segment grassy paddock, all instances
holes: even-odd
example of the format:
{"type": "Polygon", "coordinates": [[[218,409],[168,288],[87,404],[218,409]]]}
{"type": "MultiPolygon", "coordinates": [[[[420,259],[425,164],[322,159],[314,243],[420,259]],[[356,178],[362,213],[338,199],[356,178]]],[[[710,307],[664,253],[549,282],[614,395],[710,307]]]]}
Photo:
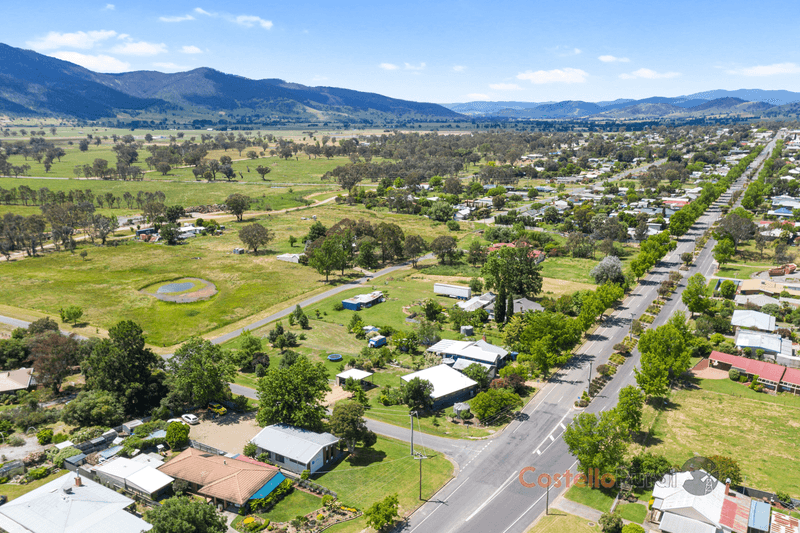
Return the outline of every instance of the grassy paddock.
{"type": "MultiPolygon", "coordinates": [[[[376,444],[370,449],[357,448],[356,456],[348,458],[335,465],[329,472],[314,476],[316,482],[334,491],[345,505],[364,510],[376,502],[391,494],[398,494],[401,516],[411,511],[421,503],[419,499],[419,466],[417,461],[409,456],[408,444],[392,439],[379,436],[376,444]]],[[[430,458],[423,461],[422,497],[428,499],[452,476],[453,466],[444,456],[432,450],[425,450],[417,447],[430,458]]],[[[358,532],[366,528],[366,520],[362,518],[334,527],[329,531],[342,532],[358,532]]]]}
{"type": "Polygon", "coordinates": [[[784,490],[793,493],[800,482],[800,473],[788,467],[800,452],[800,399],[784,396],[774,397],[763,393],[759,394],[727,380],[698,380],[699,389],[674,391],[665,410],[657,412],[650,406],[646,406],[644,415],[645,425],[653,421],[653,434],[647,443],[646,450],[665,455],[673,464],[681,464],[695,454],[707,456],[717,454],[729,456],[738,461],[743,475],[747,475],[747,485],[770,491],[784,490]]]}

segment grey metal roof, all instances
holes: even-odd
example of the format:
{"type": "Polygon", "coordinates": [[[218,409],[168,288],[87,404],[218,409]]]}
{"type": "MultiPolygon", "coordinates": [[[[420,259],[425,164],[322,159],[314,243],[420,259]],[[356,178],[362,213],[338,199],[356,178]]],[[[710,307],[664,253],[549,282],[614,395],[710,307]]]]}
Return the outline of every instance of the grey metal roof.
{"type": "Polygon", "coordinates": [[[75,486],[74,476],[68,475],[54,480],[0,507],[0,527],[12,532],[21,531],[29,531],[35,533],[107,533],[109,529],[113,529],[114,533],[138,533],[152,529],[152,525],[123,510],[134,502],[133,500],[88,479],[81,478],[82,487],[75,486]]]}
{"type": "Polygon", "coordinates": [[[731,322],[732,325],[746,328],[754,328],[763,331],[771,332],[775,330],[775,324],[776,320],[774,316],[757,311],[749,310],[734,310],[731,322]]]}
{"type": "Polygon", "coordinates": [[[781,302],[779,300],[762,294],[755,294],[753,295],[738,295],[733,299],[737,305],[743,305],[747,303],[752,303],[761,307],[768,304],[778,304],[781,302]]]}
{"type": "Polygon", "coordinates": [[[318,433],[284,424],[275,424],[264,429],[251,439],[252,443],[261,448],[284,456],[304,464],[310,462],[323,447],[337,443],[340,439],[329,433],[318,433]]]}
{"type": "Polygon", "coordinates": [[[716,528],[710,524],[668,512],[663,515],[659,528],[665,533],[716,533],[716,528]]]}

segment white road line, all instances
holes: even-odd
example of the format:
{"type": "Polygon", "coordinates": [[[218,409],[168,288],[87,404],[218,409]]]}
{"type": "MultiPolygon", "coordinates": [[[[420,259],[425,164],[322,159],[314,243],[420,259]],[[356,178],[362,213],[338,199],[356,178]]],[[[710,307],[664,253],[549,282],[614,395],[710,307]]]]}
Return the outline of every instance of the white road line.
{"type": "Polygon", "coordinates": [[[566,430],[566,426],[562,423],[564,422],[560,422],[559,425],[562,429],[566,430]]]}
{"type": "MultiPolygon", "coordinates": [[[[445,503],[444,501],[439,503],[440,504],[416,526],[412,529],[410,533],[412,533],[417,529],[435,512],[445,503]]],[[[447,499],[451,498],[455,492],[461,488],[465,484],[466,484],[470,477],[468,477],[455,489],[451,492],[447,499]]]]}
{"type": "Polygon", "coordinates": [[[512,480],[519,475],[516,473],[512,473],[510,477],[480,506],[468,517],[466,518],[465,522],[468,521],[476,515],[498,495],[512,480]]]}
{"type": "Polygon", "coordinates": [[[507,533],[511,528],[515,526],[517,522],[523,518],[526,514],[546,496],[546,492],[538,499],[525,511],[506,529],[502,533],[507,533]]]}
{"type": "Polygon", "coordinates": [[[543,453],[537,449],[535,453],[538,453],[536,454],[540,455],[543,453]]]}

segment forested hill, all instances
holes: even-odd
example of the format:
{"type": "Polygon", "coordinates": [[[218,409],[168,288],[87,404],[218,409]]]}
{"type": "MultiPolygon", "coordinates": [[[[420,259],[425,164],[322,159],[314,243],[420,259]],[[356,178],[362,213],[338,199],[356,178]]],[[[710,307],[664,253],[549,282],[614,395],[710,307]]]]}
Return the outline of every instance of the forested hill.
{"type": "Polygon", "coordinates": [[[147,71],[112,74],[97,73],[71,63],[0,43],[0,112],[12,115],[49,115],[87,119],[117,116],[121,114],[139,116],[143,114],[152,116],[168,114],[219,117],[220,113],[273,119],[288,118],[320,120],[332,119],[345,120],[428,117],[437,118],[459,118],[459,114],[440,105],[389,98],[378,94],[331,87],[310,87],[277,79],[254,80],[205,68],[171,74],[147,71]]]}

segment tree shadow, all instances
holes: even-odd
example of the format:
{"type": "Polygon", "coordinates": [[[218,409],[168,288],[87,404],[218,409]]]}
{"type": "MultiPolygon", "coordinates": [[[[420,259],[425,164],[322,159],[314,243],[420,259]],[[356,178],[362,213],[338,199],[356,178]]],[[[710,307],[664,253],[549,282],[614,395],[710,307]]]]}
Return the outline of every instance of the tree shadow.
{"type": "Polygon", "coordinates": [[[354,455],[350,455],[344,460],[353,467],[361,467],[368,466],[375,463],[380,463],[386,459],[387,455],[384,451],[371,449],[368,448],[356,447],[354,455]]]}
{"type": "Polygon", "coordinates": [[[72,326],[73,329],[79,328],[83,328],[89,326],[89,323],[87,322],[80,322],[78,323],[74,323],[72,326]]]}

